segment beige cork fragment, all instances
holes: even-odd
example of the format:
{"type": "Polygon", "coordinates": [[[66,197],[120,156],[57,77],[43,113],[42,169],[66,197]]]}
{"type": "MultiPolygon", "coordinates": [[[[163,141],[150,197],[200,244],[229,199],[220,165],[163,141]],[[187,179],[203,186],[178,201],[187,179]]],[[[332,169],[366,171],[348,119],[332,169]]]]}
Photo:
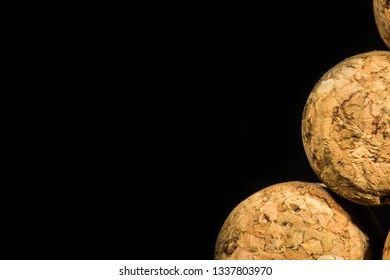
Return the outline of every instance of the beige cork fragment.
{"type": "Polygon", "coordinates": [[[310,165],[319,178],[326,186],[345,198],[356,203],[370,206],[390,204],[390,51],[371,51],[347,58],[336,65],[324,74],[314,87],[307,100],[302,117],[302,138],[305,151],[310,165]]]}
{"type": "Polygon", "coordinates": [[[384,245],[383,254],[383,260],[390,260],[390,231],[389,231],[384,245]]]}
{"type": "Polygon", "coordinates": [[[373,0],[373,6],[375,22],[378,30],[379,34],[386,45],[390,48],[390,0],[373,0]]]}
{"type": "Polygon", "coordinates": [[[367,235],[352,221],[350,216],[336,201],[321,183],[312,183],[297,181],[292,181],[269,186],[255,193],[237,205],[228,216],[220,230],[215,246],[215,259],[222,260],[229,260],[238,259],[247,260],[251,259],[256,260],[262,259],[267,260],[277,259],[294,260],[335,260],[364,259],[368,252],[369,242],[367,235]]]}

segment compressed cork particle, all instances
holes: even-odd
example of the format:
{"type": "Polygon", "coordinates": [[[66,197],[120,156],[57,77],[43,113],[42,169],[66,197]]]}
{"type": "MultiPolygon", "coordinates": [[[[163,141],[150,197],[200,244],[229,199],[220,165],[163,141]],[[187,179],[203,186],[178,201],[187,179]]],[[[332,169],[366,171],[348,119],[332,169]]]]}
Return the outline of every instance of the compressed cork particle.
{"type": "Polygon", "coordinates": [[[390,204],[390,51],[371,51],[347,58],[333,67],[322,76],[313,89],[309,96],[304,109],[302,119],[302,138],[305,151],[310,165],[321,181],[329,188],[338,194],[356,203],[370,206],[390,204]]]}
{"type": "Polygon", "coordinates": [[[390,48],[390,0],[373,0],[373,6],[375,22],[379,33],[382,39],[386,45],[390,48]]]}
{"type": "Polygon", "coordinates": [[[268,260],[276,259],[283,260],[335,260],[364,259],[369,247],[369,241],[367,235],[352,221],[350,216],[336,201],[324,187],[322,183],[312,183],[297,181],[292,181],[269,186],[255,193],[237,205],[227,217],[219,233],[215,246],[215,253],[214,258],[218,260],[257,260],[261,259],[268,260]]]}
{"type": "Polygon", "coordinates": [[[384,245],[383,254],[383,260],[390,260],[390,231],[389,231],[384,245]]]}

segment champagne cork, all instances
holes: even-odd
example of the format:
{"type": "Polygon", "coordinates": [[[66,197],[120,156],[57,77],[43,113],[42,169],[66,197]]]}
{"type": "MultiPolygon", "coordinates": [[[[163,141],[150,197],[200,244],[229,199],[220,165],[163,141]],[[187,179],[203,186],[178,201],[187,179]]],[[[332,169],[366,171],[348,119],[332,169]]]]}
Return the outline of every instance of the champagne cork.
{"type": "Polygon", "coordinates": [[[231,212],[225,221],[219,233],[215,247],[215,259],[222,260],[257,260],[261,259],[268,260],[358,260],[367,258],[369,250],[369,238],[360,227],[325,188],[324,184],[298,181],[292,181],[272,185],[260,190],[238,204],[231,212]]]}
{"type": "Polygon", "coordinates": [[[371,51],[347,58],[336,65],[324,74],[314,87],[307,100],[302,117],[302,136],[304,148],[310,165],[321,181],[334,192],[356,203],[372,206],[390,204],[390,51],[371,51]]]}

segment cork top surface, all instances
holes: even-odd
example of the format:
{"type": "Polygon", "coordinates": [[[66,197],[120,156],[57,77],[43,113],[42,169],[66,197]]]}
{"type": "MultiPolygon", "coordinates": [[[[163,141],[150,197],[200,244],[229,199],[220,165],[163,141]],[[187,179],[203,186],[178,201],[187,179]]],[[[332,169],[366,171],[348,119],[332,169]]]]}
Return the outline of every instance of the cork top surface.
{"type": "Polygon", "coordinates": [[[390,0],[373,0],[373,5],[375,22],[380,36],[389,49],[390,47],[390,0]]]}
{"type": "Polygon", "coordinates": [[[217,240],[215,250],[215,259],[358,259],[363,259],[368,247],[368,240],[366,235],[351,221],[350,217],[325,189],[323,184],[294,181],[270,186],[255,193],[240,203],[229,215],[222,227],[217,240]]]}
{"type": "Polygon", "coordinates": [[[304,148],[310,164],[317,175],[327,186],[342,196],[357,203],[369,205],[379,205],[390,204],[390,51],[372,51],[353,56],[344,60],[325,73],[315,86],[309,96],[302,117],[302,136],[304,148]]]}

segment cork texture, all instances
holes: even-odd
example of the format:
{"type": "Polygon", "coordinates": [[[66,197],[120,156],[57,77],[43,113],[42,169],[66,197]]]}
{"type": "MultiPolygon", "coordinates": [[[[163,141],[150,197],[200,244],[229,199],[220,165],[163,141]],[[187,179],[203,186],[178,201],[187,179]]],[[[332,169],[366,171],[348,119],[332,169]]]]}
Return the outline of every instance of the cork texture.
{"type": "Polygon", "coordinates": [[[373,0],[373,6],[375,22],[379,33],[382,39],[389,49],[390,47],[390,0],[373,0]]]}
{"type": "Polygon", "coordinates": [[[338,194],[356,203],[372,206],[390,204],[390,51],[371,51],[347,58],[336,65],[324,74],[315,86],[309,96],[304,109],[302,119],[302,138],[305,151],[310,165],[321,181],[328,187],[338,194]]]}
{"type": "Polygon", "coordinates": [[[383,254],[383,260],[390,260],[390,231],[389,231],[384,245],[383,254]]]}
{"type": "Polygon", "coordinates": [[[312,183],[297,181],[292,181],[269,186],[255,193],[240,203],[234,208],[225,221],[219,233],[215,246],[215,259],[220,260],[245,259],[261,259],[270,260],[275,259],[298,260],[335,260],[364,259],[368,249],[369,241],[367,235],[352,221],[350,216],[334,199],[321,183],[312,183]]]}

